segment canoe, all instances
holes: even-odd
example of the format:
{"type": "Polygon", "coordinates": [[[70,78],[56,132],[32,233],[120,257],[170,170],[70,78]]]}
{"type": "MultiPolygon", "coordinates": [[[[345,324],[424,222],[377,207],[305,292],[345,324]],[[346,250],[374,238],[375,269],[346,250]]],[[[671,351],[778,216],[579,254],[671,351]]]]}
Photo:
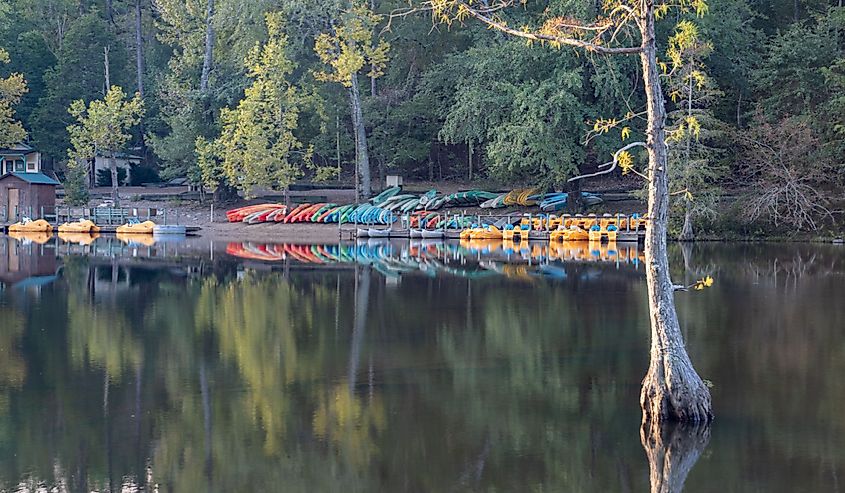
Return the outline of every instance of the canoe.
{"type": "Polygon", "coordinates": [[[43,219],[39,219],[34,221],[22,221],[9,226],[9,232],[42,232],[47,233],[52,232],[53,228],[48,222],[43,219]]]}
{"type": "Polygon", "coordinates": [[[154,229],[156,225],[153,221],[146,221],[145,222],[132,224],[125,224],[120,226],[116,229],[116,233],[124,235],[144,235],[153,234],[154,229]]]}
{"type": "Polygon", "coordinates": [[[445,232],[442,230],[422,230],[422,238],[427,239],[441,239],[445,237],[445,232]]]}
{"type": "Polygon", "coordinates": [[[368,238],[385,238],[389,237],[391,233],[391,229],[380,229],[370,228],[368,231],[368,238]]]}
{"type": "Polygon", "coordinates": [[[409,234],[410,234],[410,238],[423,238],[423,230],[415,229],[410,229],[409,234]]]}
{"type": "Polygon", "coordinates": [[[156,235],[179,235],[184,236],[186,233],[186,227],[182,225],[155,225],[153,228],[153,233],[156,235]]]}
{"type": "Polygon", "coordinates": [[[68,222],[61,225],[57,228],[59,233],[97,233],[101,230],[96,224],[89,220],[79,220],[81,221],[68,222]]]}
{"type": "Polygon", "coordinates": [[[356,232],[356,237],[361,238],[365,238],[369,237],[369,229],[359,228],[358,228],[356,232]]]}

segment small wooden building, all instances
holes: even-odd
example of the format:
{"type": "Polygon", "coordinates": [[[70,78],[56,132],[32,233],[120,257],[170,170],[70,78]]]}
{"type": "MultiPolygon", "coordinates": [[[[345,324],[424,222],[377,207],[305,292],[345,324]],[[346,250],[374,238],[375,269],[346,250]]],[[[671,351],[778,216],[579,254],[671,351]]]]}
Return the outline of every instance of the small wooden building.
{"type": "Polygon", "coordinates": [[[0,220],[7,222],[16,222],[25,216],[34,219],[39,218],[45,214],[51,214],[55,213],[56,195],[56,186],[60,185],[57,180],[39,172],[10,172],[0,176],[0,220]]]}

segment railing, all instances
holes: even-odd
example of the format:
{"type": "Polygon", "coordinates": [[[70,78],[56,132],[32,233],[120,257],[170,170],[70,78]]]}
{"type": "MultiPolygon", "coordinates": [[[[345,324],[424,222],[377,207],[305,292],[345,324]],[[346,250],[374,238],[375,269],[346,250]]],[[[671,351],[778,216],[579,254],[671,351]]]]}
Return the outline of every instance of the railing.
{"type": "Polygon", "coordinates": [[[173,210],[157,208],[123,208],[101,207],[81,207],[59,206],[34,208],[30,207],[15,208],[9,213],[7,206],[0,206],[0,222],[7,223],[17,222],[26,217],[33,219],[42,218],[53,224],[59,224],[80,219],[88,219],[99,225],[121,225],[126,223],[131,219],[137,219],[141,221],[151,220],[164,225],[168,224],[168,217],[172,223],[174,219],[178,219],[178,214],[173,210]]]}

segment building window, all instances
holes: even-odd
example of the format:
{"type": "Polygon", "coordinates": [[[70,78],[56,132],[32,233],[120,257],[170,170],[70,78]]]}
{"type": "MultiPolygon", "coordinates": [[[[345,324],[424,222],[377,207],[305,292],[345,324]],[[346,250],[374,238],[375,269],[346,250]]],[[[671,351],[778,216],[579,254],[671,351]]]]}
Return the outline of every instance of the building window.
{"type": "Polygon", "coordinates": [[[24,160],[20,159],[16,159],[15,161],[14,159],[14,171],[17,172],[25,172],[25,165],[24,160]]]}
{"type": "Polygon", "coordinates": [[[33,161],[28,161],[27,160],[26,165],[27,172],[37,172],[37,163],[33,161]]]}

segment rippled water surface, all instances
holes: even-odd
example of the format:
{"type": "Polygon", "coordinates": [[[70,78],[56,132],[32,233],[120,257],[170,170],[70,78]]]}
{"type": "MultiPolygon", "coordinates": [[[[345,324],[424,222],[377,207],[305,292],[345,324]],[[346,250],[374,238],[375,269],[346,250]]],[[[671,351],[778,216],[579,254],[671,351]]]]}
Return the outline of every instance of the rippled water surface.
{"type": "MultiPolygon", "coordinates": [[[[154,243],[140,240],[0,237],[0,491],[33,491],[38,487],[62,491],[415,491],[649,491],[649,465],[640,437],[639,384],[648,364],[648,322],[642,255],[636,246],[405,242],[318,246],[274,245],[198,241],[154,243]]],[[[689,284],[709,274],[717,280],[711,289],[676,294],[679,314],[696,369],[710,382],[717,416],[686,479],[684,491],[839,491],[845,482],[845,247],[826,245],[713,245],[672,248],[673,279],[689,284]]]]}

